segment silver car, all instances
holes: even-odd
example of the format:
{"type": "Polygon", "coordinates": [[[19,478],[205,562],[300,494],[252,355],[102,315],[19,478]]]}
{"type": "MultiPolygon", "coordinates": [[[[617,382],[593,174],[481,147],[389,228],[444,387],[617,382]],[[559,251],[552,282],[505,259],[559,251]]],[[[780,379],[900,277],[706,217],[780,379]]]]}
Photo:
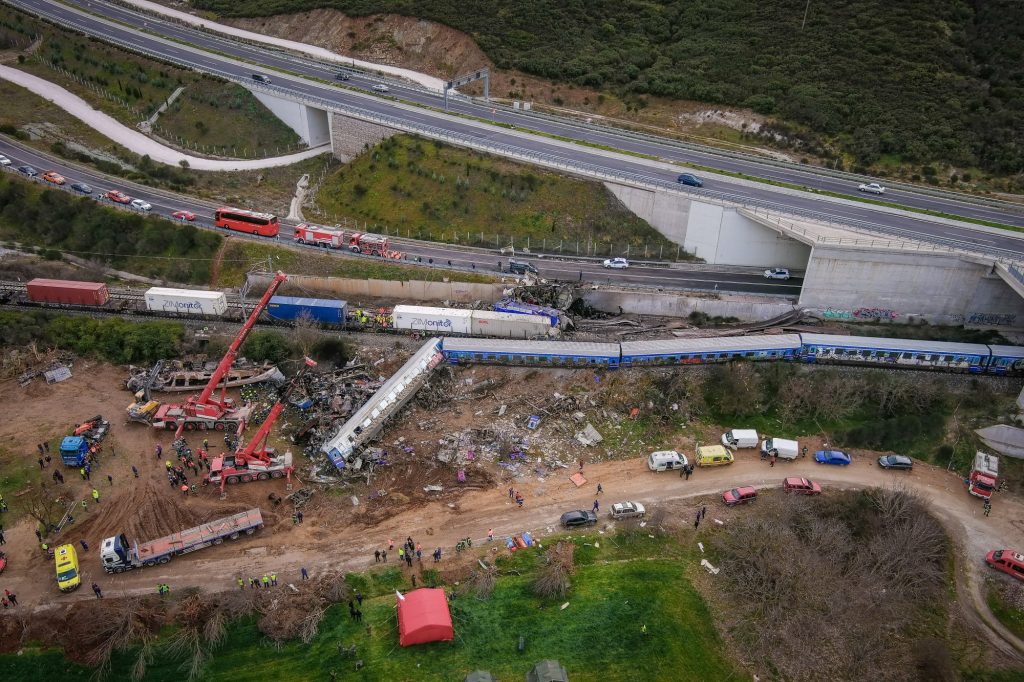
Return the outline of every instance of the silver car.
{"type": "Polygon", "coordinates": [[[771,268],[764,271],[763,275],[766,279],[781,280],[789,280],[791,276],[789,270],[785,268],[771,268]]]}
{"type": "Polygon", "coordinates": [[[613,519],[638,518],[644,517],[646,512],[645,508],[642,504],[633,502],[620,502],[612,505],[610,514],[613,519]]]}
{"type": "Polygon", "coordinates": [[[873,183],[859,184],[858,191],[866,193],[870,193],[878,195],[883,195],[885,192],[885,187],[876,182],[873,183]]]}
{"type": "Polygon", "coordinates": [[[149,211],[153,208],[151,204],[141,199],[135,199],[131,201],[131,207],[144,211],[149,211]]]}

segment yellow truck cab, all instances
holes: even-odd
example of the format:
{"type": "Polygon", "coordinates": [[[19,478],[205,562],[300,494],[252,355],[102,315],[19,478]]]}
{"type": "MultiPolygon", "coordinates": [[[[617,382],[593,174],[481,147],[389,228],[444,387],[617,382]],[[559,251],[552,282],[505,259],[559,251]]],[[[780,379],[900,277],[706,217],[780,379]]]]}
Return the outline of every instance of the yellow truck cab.
{"type": "Polygon", "coordinates": [[[704,467],[711,466],[727,465],[732,463],[734,459],[732,452],[721,445],[697,447],[695,465],[704,467]]]}
{"type": "Polygon", "coordinates": [[[69,544],[65,544],[58,547],[55,552],[55,557],[57,580],[59,589],[63,592],[69,592],[73,591],[79,587],[81,582],[77,554],[73,545],[69,544]]]}

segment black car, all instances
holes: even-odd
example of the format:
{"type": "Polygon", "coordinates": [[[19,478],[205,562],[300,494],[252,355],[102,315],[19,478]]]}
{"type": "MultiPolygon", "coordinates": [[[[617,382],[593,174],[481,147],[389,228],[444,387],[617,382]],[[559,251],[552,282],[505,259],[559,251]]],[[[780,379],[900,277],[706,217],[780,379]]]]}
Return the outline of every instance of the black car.
{"type": "Polygon", "coordinates": [[[262,83],[269,84],[272,82],[269,76],[263,74],[257,73],[253,73],[251,78],[255,81],[262,83]]]}
{"type": "Polygon", "coordinates": [[[910,457],[899,455],[892,454],[879,457],[878,463],[882,468],[889,469],[895,469],[908,470],[912,469],[913,463],[910,457]]]}
{"type": "Polygon", "coordinates": [[[336,74],[335,79],[341,81],[348,81],[350,78],[350,74],[343,71],[336,74]]]}
{"type": "Polygon", "coordinates": [[[510,260],[509,263],[509,272],[516,274],[525,275],[526,273],[539,274],[537,269],[531,264],[527,262],[521,262],[510,260]]]}
{"type": "Polygon", "coordinates": [[[562,526],[566,528],[570,528],[595,524],[597,521],[597,515],[592,511],[578,510],[564,513],[561,517],[560,521],[562,526]]]}
{"type": "Polygon", "coordinates": [[[30,177],[34,177],[38,175],[38,171],[30,166],[25,165],[18,167],[18,171],[30,177]]]}
{"type": "Polygon", "coordinates": [[[84,183],[74,183],[69,186],[73,190],[85,194],[90,194],[94,191],[90,186],[84,183]]]}
{"type": "Polygon", "coordinates": [[[687,173],[678,175],[677,182],[684,185],[699,187],[703,187],[703,181],[693,174],[687,173]]]}

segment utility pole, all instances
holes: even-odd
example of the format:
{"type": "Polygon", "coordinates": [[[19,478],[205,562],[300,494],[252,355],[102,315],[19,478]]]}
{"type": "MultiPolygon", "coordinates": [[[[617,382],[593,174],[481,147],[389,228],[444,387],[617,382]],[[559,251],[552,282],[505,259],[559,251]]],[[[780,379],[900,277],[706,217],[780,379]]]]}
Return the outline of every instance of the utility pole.
{"type": "Polygon", "coordinates": [[[805,11],[801,27],[801,31],[803,30],[806,24],[807,16],[808,16],[809,8],[811,0],[807,0],[806,6],[805,7],[805,11]]]}

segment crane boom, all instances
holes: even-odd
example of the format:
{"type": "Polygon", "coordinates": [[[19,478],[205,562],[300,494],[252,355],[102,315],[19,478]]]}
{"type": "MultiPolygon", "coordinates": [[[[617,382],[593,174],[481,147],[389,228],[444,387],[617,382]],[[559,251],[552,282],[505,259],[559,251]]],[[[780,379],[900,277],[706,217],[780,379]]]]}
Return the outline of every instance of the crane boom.
{"type": "Polygon", "coordinates": [[[200,395],[193,403],[200,405],[214,404],[224,410],[223,395],[220,400],[212,396],[218,385],[229,371],[235,360],[241,347],[261,314],[282,283],[287,279],[287,275],[281,272],[277,272],[263,296],[253,309],[250,315],[212,375],[208,383],[200,395]]]}

